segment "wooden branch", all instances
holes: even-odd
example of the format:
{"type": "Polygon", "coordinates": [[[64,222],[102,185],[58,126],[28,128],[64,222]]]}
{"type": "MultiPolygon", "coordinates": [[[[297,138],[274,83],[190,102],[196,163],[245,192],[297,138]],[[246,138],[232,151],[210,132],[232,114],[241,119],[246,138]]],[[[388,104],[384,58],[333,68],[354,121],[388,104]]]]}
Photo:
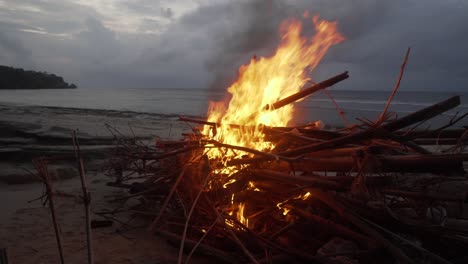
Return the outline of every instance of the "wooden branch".
{"type": "Polygon", "coordinates": [[[362,220],[358,218],[337,200],[333,196],[321,191],[312,189],[310,190],[312,197],[319,199],[340,215],[374,240],[384,248],[397,259],[402,263],[414,263],[403,251],[394,245],[377,231],[362,220]]]}
{"type": "Polygon", "coordinates": [[[292,205],[287,204],[283,205],[283,206],[291,210],[291,212],[314,222],[315,222],[325,229],[332,231],[336,235],[343,236],[357,242],[363,246],[367,248],[373,248],[375,241],[357,232],[352,230],[349,228],[342,225],[316,215],[292,205]]]}
{"type": "Polygon", "coordinates": [[[435,130],[421,131],[412,131],[407,133],[405,132],[397,132],[397,134],[405,136],[407,138],[413,139],[438,138],[460,138],[466,130],[467,129],[449,129],[447,130],[443,130],[439,131],[435,130]]]}
{"type": "Polygon", "coordinates": [[[410,50],[412,49],[408,48],[402,65],[401,66],[399,77],[397,82],[394,88],[390,97],[389,98],[383,111],[379,117],[375,124],[375,126],[379,126],[383,121],[387,112],[388,109],[393,99],[393,98],[397,91],[400,85],[400,83],[402,79],[406,64],[407,64],[408,59],[410,52],[410,50]]]}
{"type": "Polygon", "coordinates": [[[183,258],[184,247],[185,245],[184,241],[185,241],[189,225],[191,218],[200,197],[210,178],[211,178],[211,174],[206,175],[206,176],[202,186],[200,188],[193,202],[189,212],[187,216],[185,224],[180,246],[179,251],[178,264],[182,264],[183,258]]]}
{"type": "MultiPolygon", "coordinates": [[[[431,118],[457,106],[460,104],[460,96],[455,96],[446,100],[423,109],[408,115],[400,119],[382,125],[381,128],[391,132],[431,118]]],[[[281,156],[297,156],[325,149],[337,147],[364,139],[370,139],[375,133],[373,129],[352,134],[317,144],[313,144],[278,154],[281,156]]]]}
{"type": "Polygon", "coordinates": [[[385,129],[389,131],[395,131],[414,124],[430,119],[456,107],[460,104],[460,96],[453,96],[453,97],[420,110],[410,114],[402,118],[387,123],[381,126],[385,129]]]}
{"type": "Polygon", "coordinates": [[[63,248],[61,240],[61,236],[57,220],[55,209],[54,195],[54,191],[52,183],[47,167],[46,161],[43,158],[39,159],[32,160],[46,188],[46,193],[48,200],[54,228],[57,245],[61,264],[65,264],[64,259],[63,248]]]}
{"type": "Polygon", "coordinates": [[[348,71],[338,75],[309,87],[298,92],[294,94],[280,100],[270,105],[266,105],[263,110],[267,111],[271,110],[271,111],[275,110],[292,103],[305,97],[320,90],[327,88],[339,82],[349,78],[348,71]]]}
{"type": "Polygon", "coordinates": [[[249,250],[244,246],[242,242],[235,233],[229,226],[226,226],[226,228],[236,244],[239,246],[244,253],[250,260],[253,263],[257,264],[259,263],[249,250]]]}
{"type": "Polygon", "coordinates": [[[420,146],[414,142],[403,137],[387,131],[388,130],[376,128],[376,132],[383,135],[382,136],[382,137],[391,139],[391,140],[395,141],[412,149],[422,154],[431,154],[431,152],[424,148],[420,146]]]}
{"type": "Polygon", "coordinates": [[[72,133],[72,138],[75,155],[77,162],[80,177],[82,188],[84,208],[85,210],[86,228],[87,242],[88,264],[94,264],[92,241],[91,220],[91,208],[90,210],[91,197],[90,193],[87,188],[87,184],[86,177],[83,160],[81,156],[80,148],[79,143],[77,139],[76,132],[74,129],[72,133]]]}
{"type": "Polygon", "coordinates": [[[209,140],[205,143],[212,144],[217,147],[222,147],[234,149],[239,150],[250,153],[258,155],[277,160],[290,160],[289,158],[281,157],[271,153],[265,152],[260,151],[255,149],[239,146],[232,145],[226,144],[213,140],[209,140]]]}
{"type": "Polygon", "coordinates": [[[182,169],[182,170],[174,184],[171,189],[162,206],[157,216],[153,221],[150,226],[149,230],[154,233],[158,230],[158,224],[170,201],[178,186],[182,180],[183,176],[184,176],[187,169],[188,169],[188,165],[185,165],[182,169]]]}
{"type": "Polygon", "coordinates": [[[273,180],[277,180],[285,182],[293,183],[294,184],[298,183],[307,184],[313,185],[319,188],[323,188],[335,190],[339,191],[343,191],[347,189],[346,186],[337,182],[314,178],[294,175],[289,174],[270,170],[263,170],[253,169],[255,170],[250,170],[253,175],[257,177],[265,178],[273,180]]]}
{"type": "MultiPolygon", "coordinates": [[[[201,252],[202,254],[214,257],[220,260],[224,263],[238,264],[241,261],[237,259],[229,254],[228,254],[223,251],[210,246],[203,243],[198,244],[198,252],[201,252]]],[[[161,230],[155,230],[156,233],[169,240],[174,243],[178,243],[182,240],[180,236],[170,232],[161,230]]],[[[189,250],[196,245],[195,241],[188,239],[184,239],[185,248],[189,250]]]]}
{"type": "MultiPolygon", "coordinates": [[[[412,155],[400,156],[376,155],[374,163],[376,163],[371,165],[380,172],[400,172],[404,173],[419,172],[445,173],[461,171],[463,170],[463,161],[468,160],[468,154],[448,154],[446,155],[412,155]]],[[[298,171],[307,171],[311,172],[315,171],[346,172],[352,171],[356,166],[356,161],[352,156],[344,157],[320,158],[305,158],[291,161],[293,168],[298,171]]],[[[290,168],[290,163],[272,163],[269,169],[282,170],[290,168]]]]}

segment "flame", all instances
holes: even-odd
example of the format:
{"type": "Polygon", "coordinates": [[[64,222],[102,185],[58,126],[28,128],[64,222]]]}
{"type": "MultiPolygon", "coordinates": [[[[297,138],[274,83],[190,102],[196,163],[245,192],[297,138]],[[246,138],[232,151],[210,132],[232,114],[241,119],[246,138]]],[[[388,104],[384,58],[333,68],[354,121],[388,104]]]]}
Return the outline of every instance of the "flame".
{"type": "Polygon", "coordinates": [[[262,191],[260,189],[256,187],[252,181],[250,181],[249,180],[247,189],[250,190],[256,191],[258,192],[262,191]]]}
{"type": "MultiPolygon", "coordinates": [[[[315,68],[331,46],[344,40],[337,28],[337,23],[320,20],[318,16],[314,16],[312,20],[317,34],[310,38],[301,37],[302,27],[301,21],[294,19],[284,21],[280,26],[281,43],[272,57],[252,58],[249,64],[240,67],[238,79],[227,90],[232,96],[227,108],[223,102],[218,103],[210,102],[208,121],[220,123],[215,132],[211,130],[209,126],[205,127],[204,133],[214,139],[222,143],[251,148],[258,150],[267,151],[271,150],[274,146],[271,142],[266,142],[262,130],[262,125],[275,126],[286,126],[293,116],[293,105],[289,105],[273,111],[261,110],[266,106],[299,91],[309,80],[307,74],[315,68]],[[239,129],[231,128],[231,124],[242,125],[239,129]]],[[[218,150],[213,150],[208,153],[209,158],[234,158],[247,154],[243,151],[224,153],[218,150]]]]}
{"type": "Polygon", "coordinates": [[[238,211],[236,216],[239,221],[247,227],[249,227],[249,220],[245,217],[244,216],[245,203],[239,203],[238,207],[238,211]]]}
{"type": "MultiPolygon", "coordinates": [[[[244,216],[244,212],[246,204],[244,203],[239,203],[234,205],[234,195],[233,193],[231,200],[232,207],[230,211],[227,213],[231,216],[235,215],[236,219],[241,223],[247,227],[249,227],[249,219],[244,216]]],[[[225,223],[229,226],[231,227],[235,227],[234,223],[230,220],[229,219],[225,219],[225,223]]]]}
{"type": "Polygon", "coordinates": [[[291,210],[285,207],[284,208],[284,203],[285,204],[292,200],[304,200],[304,201],[308,199],[311,195],[310,191],[309,193],[308,191],[307,193],[291,198],[279,203],[276,205],[279,210],[283,210],[283,215],[286,216],[290,211],[291,210]]]}
{"type": "MultiPolygon", "coordinates": [[[[290,19],[283,22],[280,27],[281,42],[279,46],[271,57],[253,57],[249,63],[239,68],[238,79],[227,89],[232,98],[227,106],[224,102],[211,102],[208,111],[208,121],[220,124],[215,127],[205,125],[203,133],[212,139],[225,144],[240,146],[267,152],[276,146],[272,142],[265,141],[265,136],[262,131],[263,125],[272,126],[287,126],[293,117],[294,109],[292,103],[278,109],[267,107],[279,100],[297,92],[310,80],[307,76],[318,64],[331,46],[341,42],[345,39],[338,31],[336,22],[321,20],[316,16],[310,19],[308,13],[303,16],[313,23],[316,33],[310,38],[301,35],[303,27],[302,22],[296,19],[290,19]]],[[[221,161],[224,165],[220,169],[216,169],[215,173],[226,176],[224,188],[235,181],[233,174],[244,167],[226,167],[227,161],[247,155],[252,155],[242,151],[227,150],[220,148],[210,148],[206,153],[209,159],[221,161]]],[[[236,216],[239,221],[247,226],[249,221],[244,216],[245,203],[234,204],[234,193],[231,198],[231,206],[235,206],[229,214],[236,216]]],[[[286,215],[289,211],[281,206],[284,202],[277,205],[286,215]]],[[[260,191],[249,181],[249,189],[260,191]]],[[[310,193],[294,199],[307,199],[310,193]]]]}

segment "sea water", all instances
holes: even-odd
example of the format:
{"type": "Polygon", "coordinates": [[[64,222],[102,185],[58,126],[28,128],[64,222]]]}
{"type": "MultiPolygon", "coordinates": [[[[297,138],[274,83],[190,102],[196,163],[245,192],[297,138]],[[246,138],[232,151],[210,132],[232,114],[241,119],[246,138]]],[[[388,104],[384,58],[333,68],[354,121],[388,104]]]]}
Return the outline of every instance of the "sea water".
{"type": "MultiPolygon", "coordinates": [[[[117,89],[91,88],[79,88],[74,89],[12,90],[0,90],[0,104],[30,105],[39,106],[113,110],[173,115],[206,116],[209,100],[229,100],[229,96],[224,90],[189,89],[139,88],[117,89]]],[[[342,111],[348,124],[360,123],[359,119],[376,120],[384,108],[391,91],[372,91],[340,90],[328,89],[329,93],[336,103],[336,105],[332,102],[329,96],[323,92],[318,92],[297,103],[294,118],[292,124],[298,125],[319,120],[330,126],[343,126],[345,122],[338,112],[342,111]]],[[[449,121],[457,112],[464,113],[468,112],[468,92],[441,92],[413,91],[398,91],[389,110],[394,114],[392,118],[400,117],[448,98],[455,95],[460,95],[462,101],[460,106],[431,121],[431,125],[439,125],[449,121]]],[[[458,125],[467,125],[468,121],[462,122],[458,125]]]]}

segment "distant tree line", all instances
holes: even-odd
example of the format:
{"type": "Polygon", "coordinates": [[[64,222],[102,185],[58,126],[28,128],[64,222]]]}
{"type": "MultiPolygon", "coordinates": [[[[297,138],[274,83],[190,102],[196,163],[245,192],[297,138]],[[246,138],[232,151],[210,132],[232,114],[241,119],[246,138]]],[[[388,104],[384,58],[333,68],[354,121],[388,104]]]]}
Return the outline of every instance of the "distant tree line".
{"type": "Polygon", "coordinates": [[[0,89],[57,89],[76,88],[75,84],[69,84],[65,82],[63,78],[59,76],[45,72],[38,72],[34,71],[24,70],[20,68],[16,68],[5,66],[0,66],[0,89]]]}

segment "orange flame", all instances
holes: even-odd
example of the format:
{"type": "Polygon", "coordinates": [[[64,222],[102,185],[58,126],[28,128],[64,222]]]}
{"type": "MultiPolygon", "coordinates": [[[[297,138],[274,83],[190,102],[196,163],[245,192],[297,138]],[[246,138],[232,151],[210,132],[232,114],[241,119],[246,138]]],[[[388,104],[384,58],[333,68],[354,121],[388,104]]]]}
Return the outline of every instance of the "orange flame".
{"type": "MultiPolygon", "coordinates": [[[[266,151],[270,150],[275,146],[270,142],[266,142],[260,125],[277,126],[286,126],[293,116],[293,105],[289,105],[273,111],[263,110],[264,106],[271,104],[283,98],[299,91],[302,86],[308,81],[307,73],[315,68],[331,46],[345,40],[337,29],[337,23],[320,20],[318,16],[312,18],[316,33],[312,38],[301,37],[302,27],[301,21],[293,19],[284,21],[280,26],[281,42],[274,55],[270,57],[253,58],[248,65],[240,66],[238,79],[227,90],[232,96],[228,108],[222,103],[211,103],[208,115],[208,121],[222,124],[216,130],[216,135],[210,132],[210,127],[206,126],[204,132],[216,140],[223,143],[266,151]],[[239,130],[231,128],[229,124],[238,124],[242,126],[239,130]]],[[[231,159],[247,154],[243,152],[232,152],[224,153],[214,150],[208,153],[209,158],[225,158],[231,159]]]]}
{"type": "MultiPolygon", "coordinates": [[[[209,126],[205,126],[204,134],[221,143],[244,147],[264,151],[270,151],[275,145],[271,142],[266,141],[262,129],[262,125],[273,126],[286,126],[292,120],[294,108],[292,104],[276,109],[266,110],[265,106],[270,105],[279,100],[297,92],[309,81],[307,74],[315,68],[331,46],[341,42],[345,39],[338,31],[336,22],[321,20],[315,15],[312,20],[316,33],[311,38],[301,37],[302,27],[301,21],[294,19],[284,21],[280,26],[281,40],[280,45],[271,57],[252,58],[249,64],[240,67],[238,79],[227,90],[232,96],[228,106],[222,103],[210,102],[208,121],[221,124],[214,130],[209,126]],[[240,125],[240,128],[232,128],[232,124],[240,125]]],[[[225,163],[234,158],[238,158],[248,153],[241,151],[223,151],[213,147],[206,152],[210,159],[217,159],[225,163]]],[[[240,222],[248,226],[248,220],[244,215],[245,203],[234,204],[234,194],[232,194],[231,203],[234,209],[230,210],[230,215],[234,214],[240,222]]],[[[229,175],[223,186],[225,188],[236,181],[232,176],[239,168],[223,166],[220,170],[214,172],[229,175]]],[[[287,209],[282,207],[282,203],[278,203],[278,208],[284,210],[284,216],[288,213],[287,209]]],[[[308,193],[295,199],[307,199],[310,193],[308,193]]],[[[249,189],[258,190],[253,184],[249,182],[249,189]]],[[[308,13],[303,16],[308,19],[308,13]]]]}

